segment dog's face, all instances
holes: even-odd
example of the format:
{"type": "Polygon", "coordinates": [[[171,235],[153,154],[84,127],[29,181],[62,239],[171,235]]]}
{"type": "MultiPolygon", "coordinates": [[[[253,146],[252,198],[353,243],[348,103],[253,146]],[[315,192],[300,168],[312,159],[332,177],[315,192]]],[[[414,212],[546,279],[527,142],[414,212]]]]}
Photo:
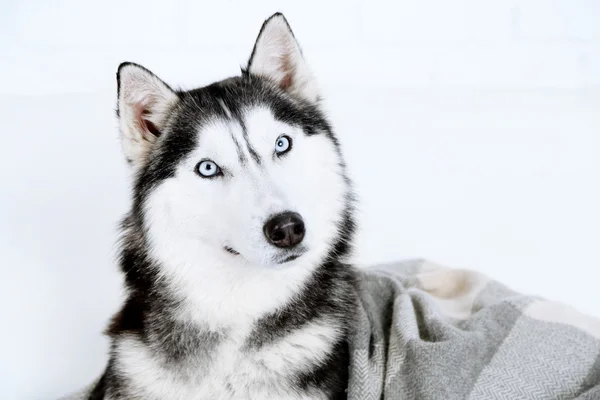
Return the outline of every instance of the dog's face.
{"type": "Polygon", "coordinates": [[[328,123],[319,108],[316,84],[305,63],[296,40],[283,16],[275,15],[264,24],[246,70],[241,76],[188,92],[175,91],[147,70],[134,64],[122,64],[118,72],[119,88],[118,110],[124,151],[135,172],[135,198],[133,212],[139,219],[154,257],[185,269],[196,263],[212,263],[214,268],[224,265],[266,268],[292,267],[303,260],[313,263],[323,259],[333,252],[344,252],[353,225],[349,215],[350,191],[338,145],[328,123]]]}

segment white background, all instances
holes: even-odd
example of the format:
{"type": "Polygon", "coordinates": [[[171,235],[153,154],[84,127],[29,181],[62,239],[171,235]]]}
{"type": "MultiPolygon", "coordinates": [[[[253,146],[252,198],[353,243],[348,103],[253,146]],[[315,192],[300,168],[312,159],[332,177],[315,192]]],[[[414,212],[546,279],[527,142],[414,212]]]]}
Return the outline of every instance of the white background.
{"type": "Polygon", "coordinates": [[[120,278],[114,262],[117,222],[128,206],[128,172],[121,156],[114,115],[116,66],[125,59],[142,63],[171,84],[189,88],[236,74],[247,59],[262,20],[276,10],[285,11],[320,81],[361,200],[361,229],[358,240],[357,263],[366,264],[421,256],[447,265],[478,269],[522,291],[571,303],[584,312],[600,315],[600,3],[596,0],[425,0],[415,1],[349,0],[334,2],[305,0],[292,3],[277,1],[104,1],[95,3],[70,0],[20,2],[5,0],[0,3],[0,324],[0,398],[5,399],[52,399],[81,386],[99,374],[106,360],[107,341],[100,333],[120,302],[120,278]]]}

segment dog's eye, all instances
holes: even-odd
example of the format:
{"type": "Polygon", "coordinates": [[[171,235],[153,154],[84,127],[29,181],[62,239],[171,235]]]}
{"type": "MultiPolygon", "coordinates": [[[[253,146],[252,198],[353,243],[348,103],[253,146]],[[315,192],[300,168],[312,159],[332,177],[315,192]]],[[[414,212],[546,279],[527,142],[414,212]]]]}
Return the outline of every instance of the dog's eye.
{"type": "Polygon", "coordinates": [[[277,139],[275,147],[275,151],[278,156],[282,155],[286,153],[291,150],[292,146],[292,139],[285,135],[282,135],[277,139]]]}
{"type": "Polygon", "coordinates": [[[202,177],[207,178],[211,178],[221,174],[221,170],[217,164],[210,160],[203,160],[197,164],[196,168],[196,172],[202,177]]]}

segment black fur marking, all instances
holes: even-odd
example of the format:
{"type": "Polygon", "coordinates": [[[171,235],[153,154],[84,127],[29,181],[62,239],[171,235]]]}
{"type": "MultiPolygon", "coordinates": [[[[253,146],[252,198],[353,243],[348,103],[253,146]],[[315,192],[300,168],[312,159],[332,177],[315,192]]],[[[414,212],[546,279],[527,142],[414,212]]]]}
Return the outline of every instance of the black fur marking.
{"type": "Polygon", "coordinates": [[[129,381],[127,377],[119,375],[115,366],[115,359],[114,342],[111,348],[110,353],[111,355],[106,370],[86,400],[103,400],[109,397],[115,400],[119,400],[128,398],[127,387],[129,381]]]}
{"type": "Polygon", "coordinates": [[[304,390],[312,388],[327,388],[330,400],[338,400],[347,399],[347,389],[348,385],[350,356],[348,343],[346,337],[342,340],[338,341],[330,353],[328,358],[319,366],[313,370],[297,377],[296,385],[304,390]]]}
{"type": "Polygon", "coordinates": [[[244,119],[240,119],[240,124],[242,128],[243,137],[246,143],[246,146],[248,151],[257,164],[260,165],[261,163],[261,158],[251,144],[249,139],[248,132],[246,125],[243,120],[244,119]]]}
{"type": "Polygon", "coordinates": [[[237,139],[233,133],[234,132],[230,132],[231,138],[235,145],[238,156],[238,159],[241,165],[244,165],[247,161],[247,159],[245,155],[242,150],[241,146],[237,139]]]}
{"type": "Polygon", "coordinates": [[[147,306],[144,304],[145,300],[139,295],[135,293],[132,293],[125,302],[122,308],[112,319],[105,333],[111,336],[115,336],[124,333],[136,333],[143,332],[145,327],[145,310],[147,306]]]}
{"type": "Polygon", "coordinates": [[[88,400],[103,400],[105,397],[107,378],[106,373],[101,376],[101,377],[94,387],[90,393],[88,397],[88,400]]]}
{"type": "Polygon", "coordinates": [[[296,297],[282,308],[271,314],[266,315],[257,322],[251,335],[246,344],[247,348],[259,348],[285,336],[293,331],[301,328],[308,323],[320,317],[326,317],[339,323],[342,327],[347,325],[355,309],[356,301],[354,294],[355,287],[353,271],[348,266],[334,262],[323,265],[317,270],[296,297]]]}
{"type": "MultiPolygon", "coordinates": [[[[240,144],[230,127],[229,131],[231,138],[235,145],[238,156],[238,159],[241,165],[245,165],[247,158],[242,150],[241,144],[240,144]]],[[[226,119],[230,122],[233,118],[231,112],[225,103],[222,99],[218,99],[220,104],[228,118],[226,119]]],[[[243,121],[239,118],[235,118],[242,128],[243,126],[243,121]]]]}
{"type": "Polygon", "coordinates": [[[286,263],[294,260],[301,256],[295,254],[295,255],[291,255],[284,259],[284,260],[279,263],[281,264],[286,263]]]}

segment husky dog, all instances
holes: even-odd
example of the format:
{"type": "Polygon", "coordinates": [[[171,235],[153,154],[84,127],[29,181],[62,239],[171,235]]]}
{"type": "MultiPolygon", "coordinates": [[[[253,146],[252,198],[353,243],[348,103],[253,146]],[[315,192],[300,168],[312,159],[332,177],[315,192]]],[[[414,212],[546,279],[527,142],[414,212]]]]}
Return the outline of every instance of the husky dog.
{"type": "Polygon", "coordinates": [[[126,400],[275,399],[338,399],[346,397],[349,358],[348,341],[358,300],[354,271],[342,262],[349,253],[354,229],[352,192],[337,139],[319,104],[319,89],[284,16],[277,13],[264,22],[246,68],[237,76],[191,91],[174,90],[147,69],[132,63],[123,63],[118,70],[118,115],[123,149],[134,176],[132,206],[123,223],[120,266],[125,277],[128,296],[119,313],[112,320],[107,332],[111,339],[110,361],[89,399],[126,400]]]}

